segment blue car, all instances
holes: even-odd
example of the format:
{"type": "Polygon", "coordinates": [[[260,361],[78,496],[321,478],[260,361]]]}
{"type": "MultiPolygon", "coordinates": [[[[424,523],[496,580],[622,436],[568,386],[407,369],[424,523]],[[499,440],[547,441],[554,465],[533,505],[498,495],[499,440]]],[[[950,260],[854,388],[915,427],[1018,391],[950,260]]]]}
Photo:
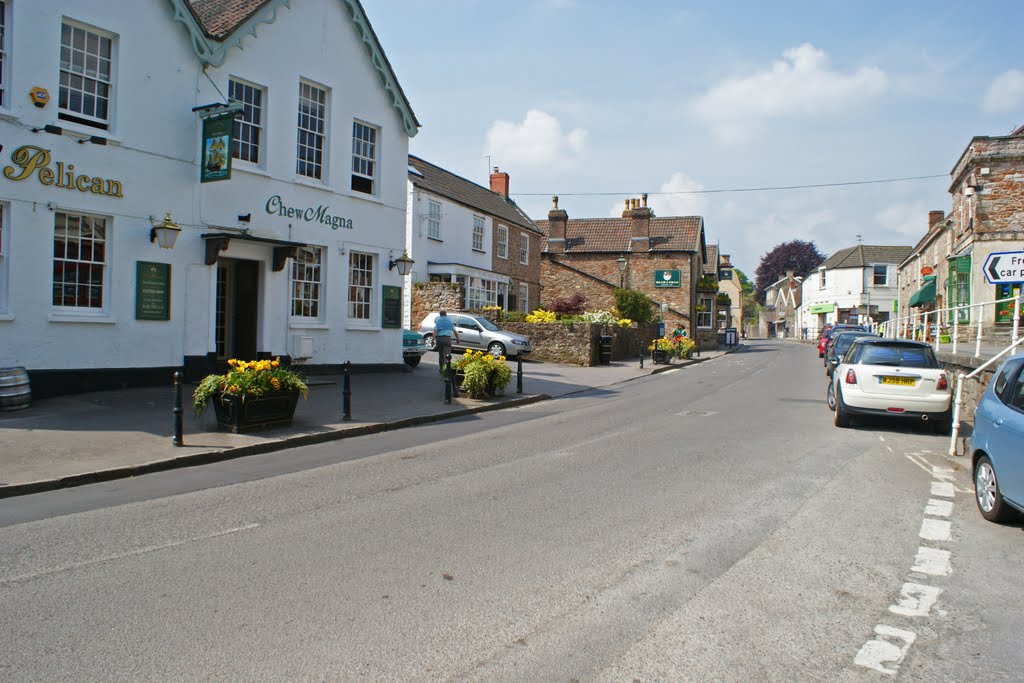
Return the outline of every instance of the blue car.
{"type": "Polygon", "coordinates": [[[1017,512],[1024,512],[1024,356],[1017,355],[1004,362],[996,372],[993,380],[985,390],[979,403],[975,416],[969,451],[972,457],[972,469],[978,506],[983,517],[992,522],[1006,521],[1017,512]]]}

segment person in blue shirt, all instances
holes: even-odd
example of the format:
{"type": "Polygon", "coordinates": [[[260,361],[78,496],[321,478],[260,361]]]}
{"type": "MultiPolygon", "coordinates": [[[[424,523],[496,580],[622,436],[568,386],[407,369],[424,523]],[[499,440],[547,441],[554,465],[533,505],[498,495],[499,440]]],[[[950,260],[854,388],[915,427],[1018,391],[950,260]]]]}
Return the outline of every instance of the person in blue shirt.
{"type": "Polygon", "coordinates": [[[451,352],[453,337],[457,344],[460,340],[458,334],[453,323],[452,319],[447,316],[446,310],[439,310],[439,316],[434,320],[435,331],[436,349],[439,355],[439,364],[444,365],[448,356],[451,352]]]}

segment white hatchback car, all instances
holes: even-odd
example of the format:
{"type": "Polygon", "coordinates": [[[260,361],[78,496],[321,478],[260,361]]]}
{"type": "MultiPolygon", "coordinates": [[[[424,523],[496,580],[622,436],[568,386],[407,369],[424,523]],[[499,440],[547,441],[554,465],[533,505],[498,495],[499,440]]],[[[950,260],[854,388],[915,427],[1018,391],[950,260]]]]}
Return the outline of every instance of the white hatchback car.
{"type": "Polygon", "coordinates": [[[951,404],[951,375],[938,364],[930,345],[921,342],[873,337],[857,338],[839,365],[835,369],[828,387],[827,400],[829,407],[835,411],[835,426],[842,428],[850,426],[852,416],[863,415],[895,417],[930,422],[937,434],[949,433],[952,419],[951,404]]]}

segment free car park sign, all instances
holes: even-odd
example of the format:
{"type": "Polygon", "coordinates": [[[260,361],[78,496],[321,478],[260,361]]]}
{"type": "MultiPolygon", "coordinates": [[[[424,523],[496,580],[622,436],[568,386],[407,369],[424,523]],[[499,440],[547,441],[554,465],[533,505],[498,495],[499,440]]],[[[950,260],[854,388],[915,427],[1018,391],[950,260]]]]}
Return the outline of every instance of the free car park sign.
{"type": "Polygon", "coordinates": [[[1015,252],[998,252],[989,255],[984,265],[983,270],[987,281],[991,284],[1003,284],[1024,282],[1024,250],[1015,252]]]}

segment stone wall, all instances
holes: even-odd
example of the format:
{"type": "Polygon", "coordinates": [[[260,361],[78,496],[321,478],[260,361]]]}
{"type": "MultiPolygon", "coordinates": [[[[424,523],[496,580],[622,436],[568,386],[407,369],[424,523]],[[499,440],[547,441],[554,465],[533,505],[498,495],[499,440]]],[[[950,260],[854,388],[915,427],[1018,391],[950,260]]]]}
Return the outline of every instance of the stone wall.
{"type": "Polygon", "coordinates": [[[443,309],[447,311],[461,311],[464,298],[462,286],[456,283],[436,282],[414,283],[412,290],[411,313],[411,324],[414,331],[428,313],[443,309]]]}
{"type": "Polygon", "coordinates": [[[643,344],[645,356],[650,353],[645,348],[657,334],[656,325],[643,325],[636,328],[621,328],[589,323],[531,323],[506,321],[499,324],[504,329],[530,338],[533,349],[529,358],[539,360],[578,365],[587,367],[598,365],[599,338],[607,334],[613,336],[612,361],[619,361],[638,357],[643,344]]]}
{"type": "MultiPolygon", "coordinates": [[[[1002,360],[1000,359],[981,372],[976,378],[964,381],[962,394],[961,419],[968,422],[973,421],[973,417],[979,401],[985,389],[991,381],[1002,360]]],[[[976,358],[970,354],[959,353],[955,355],[951,353],[939,352],[935,354],[938,361],[951,375],[950,379],[955,398],[955,379],[961,373],[966,375],[982,365],[988,359],[982,358],[976,358]]]]}

